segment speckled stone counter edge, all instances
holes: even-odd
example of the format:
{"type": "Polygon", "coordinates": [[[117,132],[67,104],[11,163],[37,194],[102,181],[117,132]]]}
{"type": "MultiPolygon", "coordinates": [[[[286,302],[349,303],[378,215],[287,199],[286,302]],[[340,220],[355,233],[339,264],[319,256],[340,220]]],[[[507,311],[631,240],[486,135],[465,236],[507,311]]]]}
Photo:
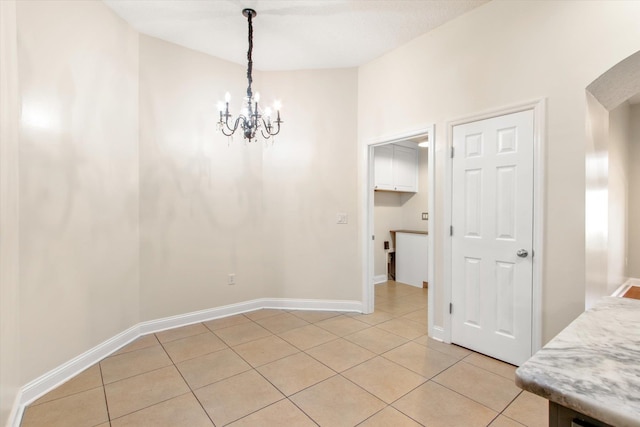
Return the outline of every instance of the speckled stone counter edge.
{"type": "Polygon", "coordinates": [[[516,371],[516,383],[519,387],[566,407],[617,427],[640,427],[640,301],[622,298],[606,297],[580,316],[516,371]]]}

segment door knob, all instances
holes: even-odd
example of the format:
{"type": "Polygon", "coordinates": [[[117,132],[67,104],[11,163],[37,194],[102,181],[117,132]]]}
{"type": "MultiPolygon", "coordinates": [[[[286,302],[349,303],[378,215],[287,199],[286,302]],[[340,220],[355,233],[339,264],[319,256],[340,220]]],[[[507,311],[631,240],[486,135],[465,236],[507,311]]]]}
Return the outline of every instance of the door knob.
{"type": "Polygon", "coordinates": [[[524,249],[519,249],[516,254],[518,257],[525,258],[528,256],[528,251],[524,249]]]}

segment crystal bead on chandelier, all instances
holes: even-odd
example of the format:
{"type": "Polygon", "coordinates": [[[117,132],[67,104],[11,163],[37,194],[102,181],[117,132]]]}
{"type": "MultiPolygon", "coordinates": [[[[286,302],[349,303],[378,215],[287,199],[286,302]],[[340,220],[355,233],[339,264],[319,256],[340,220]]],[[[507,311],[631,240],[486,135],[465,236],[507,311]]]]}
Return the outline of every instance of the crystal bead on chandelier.
{"type": "Polygon", "coordinates": [[[245,9],[241,12],[248,19],[248,37],[249,45],[247,55],[248,62],[247,71],[247,75],[248,85],[246,95],[243,101],[242,109],[240,114],[234,121],[229,111],[229,107],[230,95],[228,91],[225,95],[225,102],[218,102],[219,117],[218,128],[225,136],[232,136],[238,128],[241,128],[244,138],[250,142],[255,141],[259,130],[259,132],[265,140],[278,134],[280,130],[280,126],[283,122],[280,117],[280,104],[277,100],[274,104],[274,109],[276,112],[276,119],[272,121],[272,110],[266,107],[264,111],[259,107],[259,93],[252,94],[252,73],[253,63],[252,59],[253,41],[253,32],[252,19],[258,14],[252,9],[245,9]]]}

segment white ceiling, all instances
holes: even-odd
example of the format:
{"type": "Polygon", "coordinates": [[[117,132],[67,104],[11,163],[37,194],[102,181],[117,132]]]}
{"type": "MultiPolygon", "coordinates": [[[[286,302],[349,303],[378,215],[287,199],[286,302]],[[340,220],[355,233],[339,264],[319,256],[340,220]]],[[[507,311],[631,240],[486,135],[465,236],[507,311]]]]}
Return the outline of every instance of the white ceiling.
{"type": "Polygon", "coordinates": [[[111,8],[140,32],[240,64],[246,64],[248,22],[241,12],[246,7],[257,10],[257,17],[253,19],[254,34],[253,67],[262,70],[284,70],[353,67],[361,65],[439,26],[484,3],[489,0],[102,0],[111,8]]]}

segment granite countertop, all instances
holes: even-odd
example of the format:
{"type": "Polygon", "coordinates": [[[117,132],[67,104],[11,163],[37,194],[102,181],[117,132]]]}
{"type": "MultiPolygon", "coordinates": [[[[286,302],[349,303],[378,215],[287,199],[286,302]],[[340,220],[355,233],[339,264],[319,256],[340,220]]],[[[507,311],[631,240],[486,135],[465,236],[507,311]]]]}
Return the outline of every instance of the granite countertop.
{"type": "Polygon", "coordinates": [[[403,229],[399,230],[390,230],[391,233],[402,233],[417,234],[421,234],[428,235],[428,231],[414,230],[408,230],[403,229]]]}
{"type": "Polygon", "coordinates": [[[573,410],[617,427],[640,427],[640,301],[626,298],[604,297],[592,308],[581,315],[516,371],[516,383],[519,387],[573,410]]]}

